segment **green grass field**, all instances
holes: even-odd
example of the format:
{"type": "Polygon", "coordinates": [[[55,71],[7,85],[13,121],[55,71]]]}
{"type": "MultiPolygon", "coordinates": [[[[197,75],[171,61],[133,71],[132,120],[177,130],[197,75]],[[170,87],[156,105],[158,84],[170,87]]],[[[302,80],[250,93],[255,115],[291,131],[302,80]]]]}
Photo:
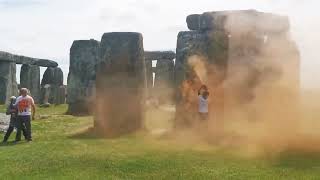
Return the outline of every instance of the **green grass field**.
{"type": "MultiPolygon", "coordinates": [[[[0,146],[0,179],[124,179],[219,179],[239,179],[243,180],[250,179],[320,179],[320,154],[307,154],[290,152],[278,154],[277,156],[267,156],[250,158],[237,155],[236,150],[228,151],[204,144],[190,145],[184,145],[143,132],[115,139],[102,139],[86,133],[93,123],[91,117],[76,117],[64,115],[67,107],[63,105],[39,110],[38,120],[32,122],[34,142],[30,143],[25,142],[0,146]]],[[[147,122],[148,126],[166,127],[168,123],[157,123],[147,122]]],[[[170,121],[170,114],[168,116],[164,121],[170,121]]],[[[9,140],[13,140],[15,133],[9,140]]],[[[0,106],[2,112],[4,107],[0,106]]],[[[1,133],[0,138],[4,138],[1,133]]],[[[155,114],[160,112],[151,112],[155,114]]]]}

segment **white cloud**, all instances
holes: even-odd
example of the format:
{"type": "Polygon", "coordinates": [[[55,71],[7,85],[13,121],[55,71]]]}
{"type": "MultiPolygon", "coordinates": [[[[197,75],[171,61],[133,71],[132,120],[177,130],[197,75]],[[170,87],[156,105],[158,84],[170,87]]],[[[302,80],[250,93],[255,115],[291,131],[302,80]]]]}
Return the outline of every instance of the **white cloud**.
{"type": "Polygon", "coordinates": [[[297,41],[301,50],[302,58],[302,79],[304,86],[320,86],[320,75],[316,83],[313,82],[319,66],[319,56],[316,45],[320,43],[320,39],[318,33],[320,29],[320,13],[317,9],[320,4],[317,0],[227,0],[223,1],[217,0],[199,0],[195,1],[175,0],[111,0],[107,1],[103,0],[33,0],[0,0],[0,49],[14,53],[37,57],[53,59],[57,61],[63,69],[65,74],[65,80],[68,72],[69,54],[69,50],[73,40],[93,38],[99,40],[104,32],[119,31],[137,31],[142,33],[144,37],[144,47],[149,50],[166,49],[175,49],[177,36],[178,32],[187,29],[185,21],[186,16],[190,14],[211,11],[229,9],[255,9],[289,15],[291,19],[292,29],[292,34],[297,41]]]}

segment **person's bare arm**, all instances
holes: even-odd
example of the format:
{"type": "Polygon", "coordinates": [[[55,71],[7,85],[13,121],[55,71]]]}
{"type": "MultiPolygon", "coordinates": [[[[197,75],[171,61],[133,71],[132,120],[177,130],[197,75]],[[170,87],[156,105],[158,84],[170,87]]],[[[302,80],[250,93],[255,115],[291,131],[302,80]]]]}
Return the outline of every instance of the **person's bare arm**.
{"type": "Polygon", "coordinates": [[[33,121],[35,119],[36,107],[34,102],[32,99],[31,104],[32,118],[33,121]]]}

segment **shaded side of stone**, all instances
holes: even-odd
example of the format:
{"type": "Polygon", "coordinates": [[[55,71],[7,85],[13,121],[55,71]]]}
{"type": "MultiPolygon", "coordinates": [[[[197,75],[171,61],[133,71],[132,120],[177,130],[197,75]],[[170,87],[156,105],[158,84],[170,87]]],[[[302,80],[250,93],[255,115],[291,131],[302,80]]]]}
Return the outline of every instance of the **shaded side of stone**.
{"type": "Polygon", "coordinates": [[[18,94],[17,84],[16,79],[16,64],[14,63],[4,62],[0,62],[0,104],[5,104],[9,102],[9,98],[12,96],[17,96],[18,94]]]}

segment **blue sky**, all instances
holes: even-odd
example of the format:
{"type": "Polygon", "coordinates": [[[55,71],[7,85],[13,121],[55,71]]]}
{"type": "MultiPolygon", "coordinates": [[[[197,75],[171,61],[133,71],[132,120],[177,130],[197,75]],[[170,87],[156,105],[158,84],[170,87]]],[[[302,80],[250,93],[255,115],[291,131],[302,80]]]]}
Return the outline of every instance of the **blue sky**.
{"type": "Polygon", "coordinates": [[[54,59],[59,63],[65,74],[65,80],[68,72],[69,56],[69,50],[73,40],[93,38],[99,40],[104,32],[119,31],[137,31],[143,33],[144,39],[144,48],[147,50],[162,50],[175,49],[177,35],[179,31],[187,30],[185,19],[187,15],[195,13],[201,13],[206,11],[210,11],[232,9],[257,9],[257,10],[277,13],[289,16],[291,21],[291,29],[293,38],[297,41],[302,57],[301,77],[303,87],[311,88],[316,87],[320,87],[320,74],[317,73],[320,68],[320,56],[318,52],[320,41],[320,13],[318,9],[320,2],[316,0],[226,0],[198,0],[196,1],[170,0],[62,0],[0,0],[0,50],[34,57],[54,59]]]}

